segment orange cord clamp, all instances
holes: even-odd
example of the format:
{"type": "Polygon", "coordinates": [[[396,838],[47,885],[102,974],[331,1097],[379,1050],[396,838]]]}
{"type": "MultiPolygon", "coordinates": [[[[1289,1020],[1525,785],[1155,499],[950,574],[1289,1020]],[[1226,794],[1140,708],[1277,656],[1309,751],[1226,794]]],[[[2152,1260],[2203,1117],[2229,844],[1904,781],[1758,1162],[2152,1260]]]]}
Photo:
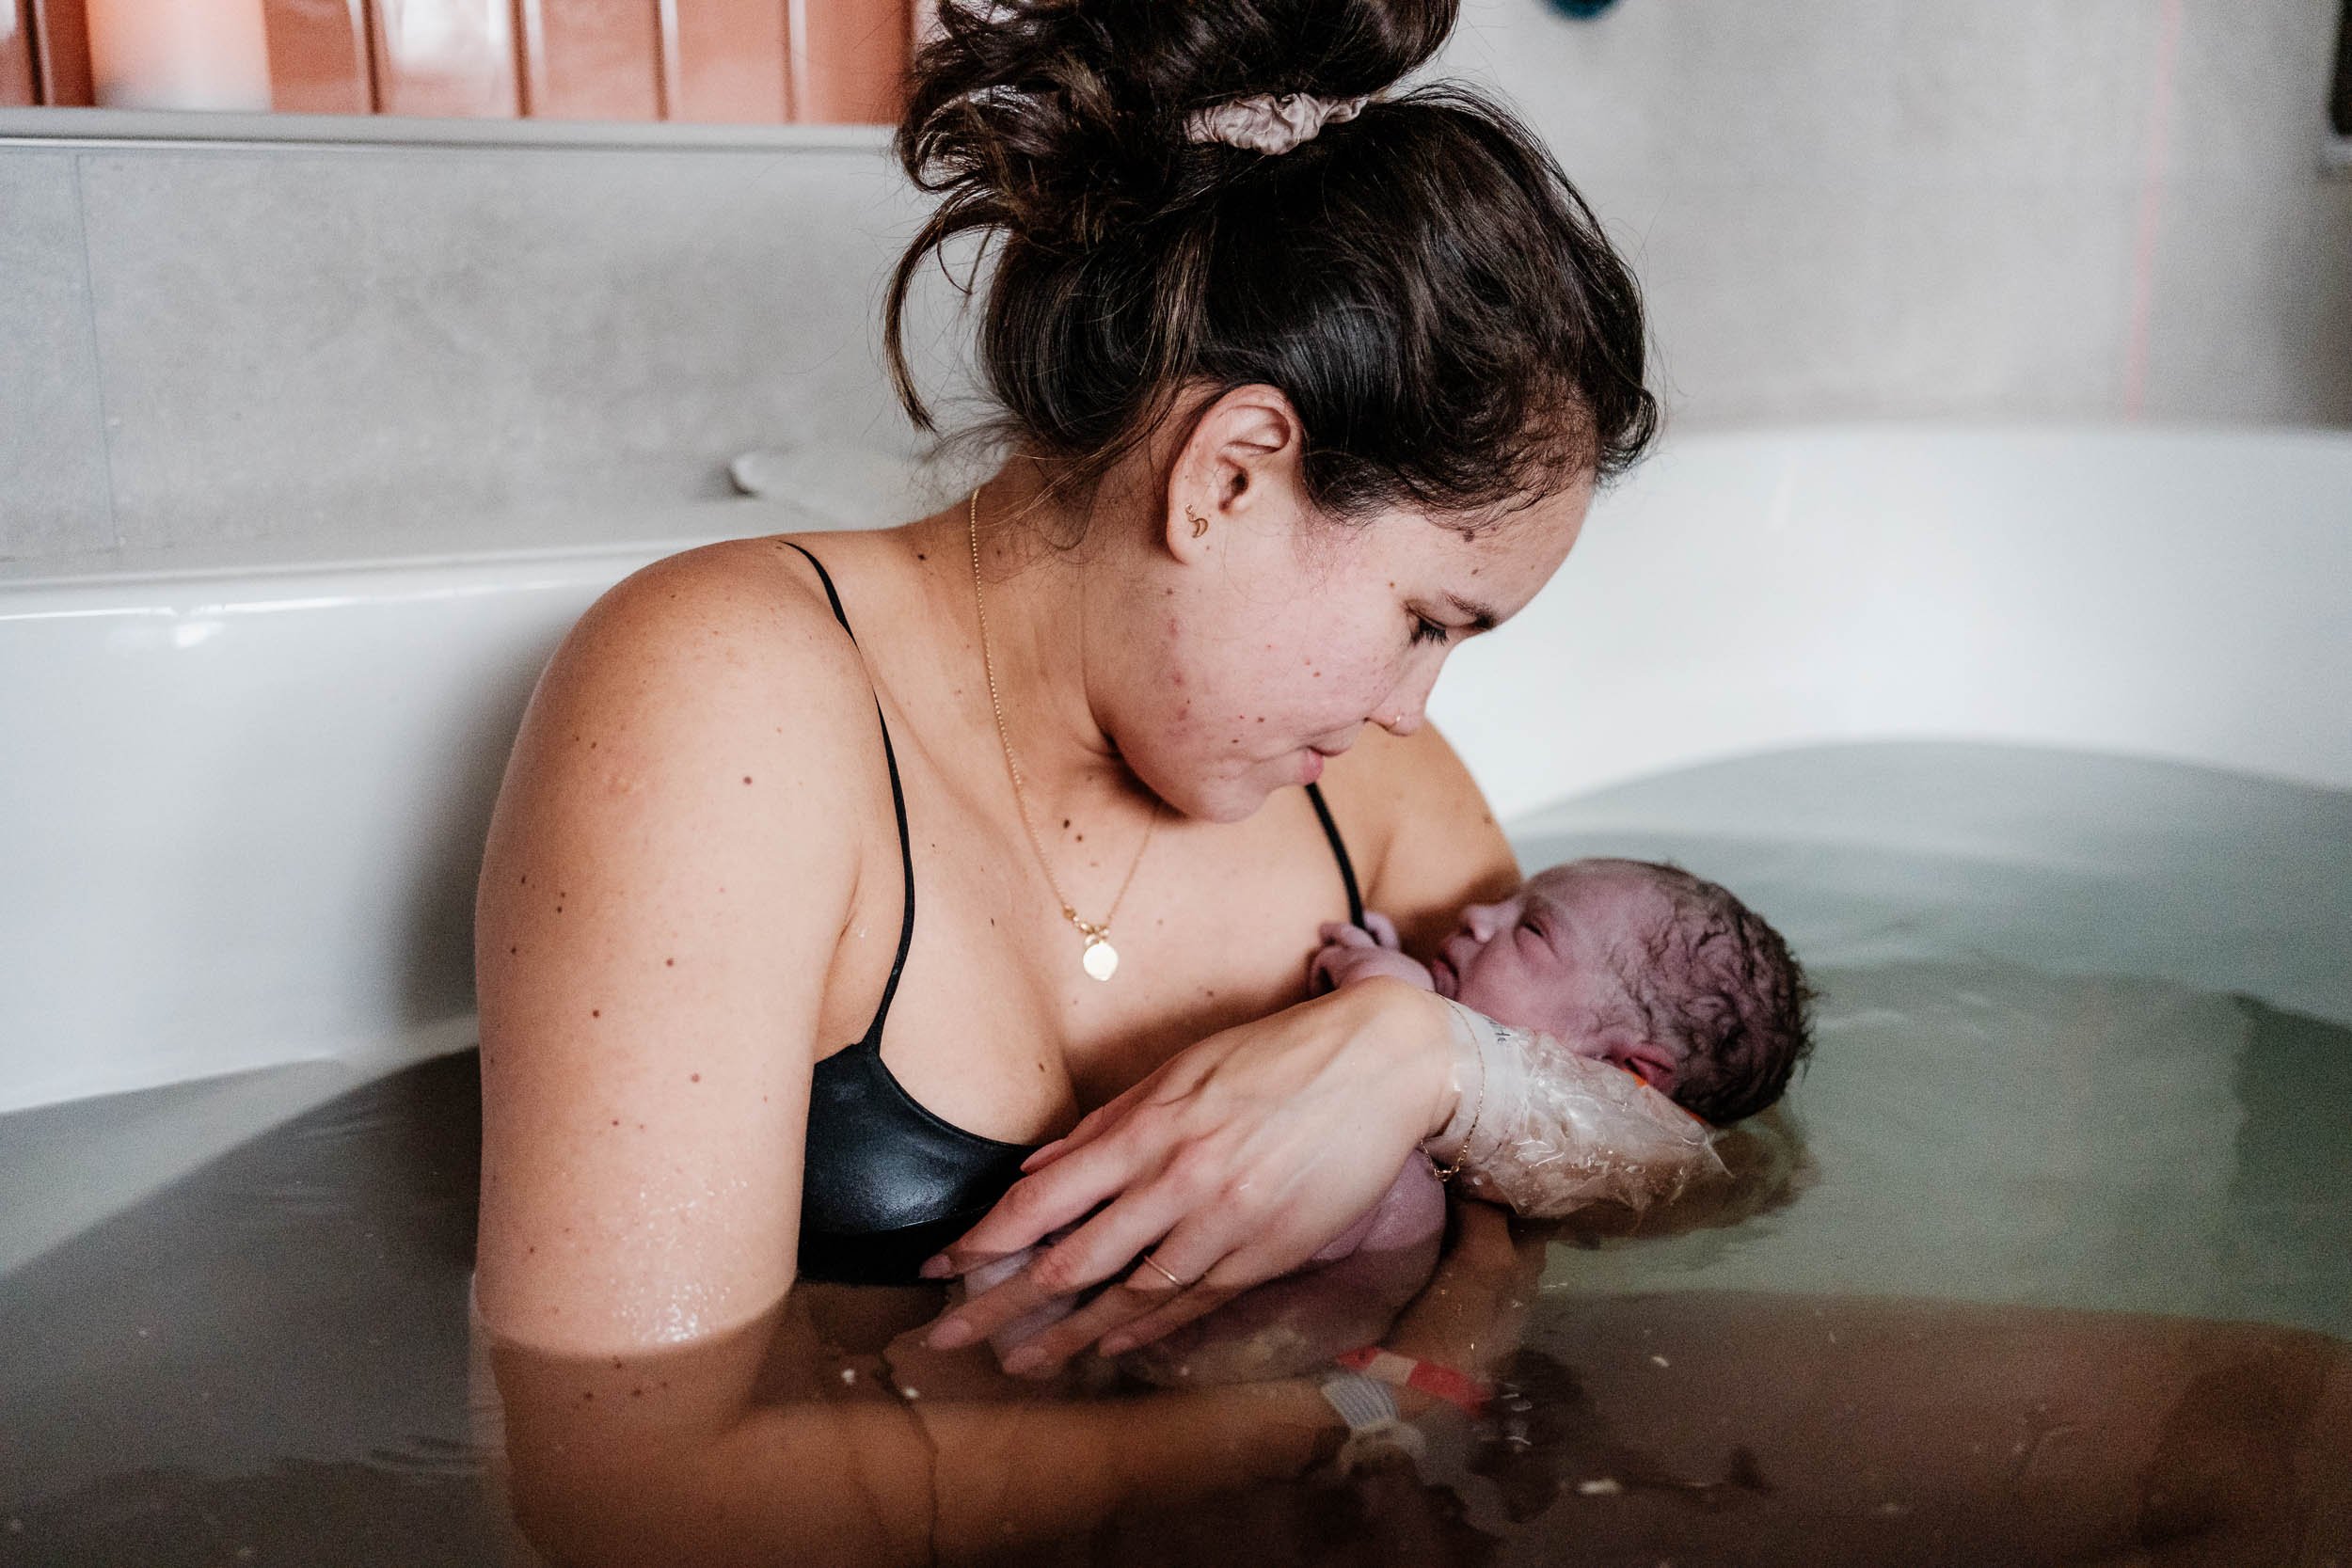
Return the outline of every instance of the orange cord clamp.
{"type": "Polygon", "coordinates": [[[1491,1386],[1456,1370],[1392,1352],[1372,1344],[1341,1354],[1334,1358],[1338,1366],[1398,1386],[1411,1387],[1449,1402],[1474,1418],[1481,1416],[1492,1393],[1491,1386]]]}

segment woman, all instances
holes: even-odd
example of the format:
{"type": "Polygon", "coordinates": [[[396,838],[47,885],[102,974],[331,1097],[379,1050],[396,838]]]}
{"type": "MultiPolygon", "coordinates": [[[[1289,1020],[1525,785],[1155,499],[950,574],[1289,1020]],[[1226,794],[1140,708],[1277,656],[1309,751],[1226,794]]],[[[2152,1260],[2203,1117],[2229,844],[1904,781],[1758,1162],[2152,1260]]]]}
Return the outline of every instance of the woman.
{"type": "MultiPolygon", "coordinates": [[[[969,231],[995,241],[980,356],[1009,460],[971,496],[928,518],[878,532],[739,540],[660,561],[607,593],[572,631],[540,680],[511,759],[485,856],[476,930],[486,1117],[478,1307],[505,1345],[629,1374],[611,1401],[661,1402],[633,1372],[650,1352],[756,1368],[778,1325],[817,1308],[796,1277],[901,1282],[1003,1197],[947,1266],[1007,1251],[1103,1206],[1069,1238],[942,1324],[931,1349],[948,1353],[1056,1293],[1117,1281],[1035,1343],[1041,1373],[1113,1331],[1149,1338],[1308,1259],[1374,1202],[1408,1153],[1457,1112],[1442,1003],[1378,982],[1306,1000],[1316,927],[1373,902],[1424,953],[1458,908],[1517,883],[1514,858],[1467,773],[1422,712],[1449,650],[1522,609],[1570,551],[1595,484],[1635,458],[1654,428],[1636,289],[1556,165],[1504,111],[1454,87],[1375,96],[1431,56],[1454,21],[1453,0],[1143,0],[1075,7],[1041,1],[947,12],[918,63],[899,155],[944,204],[900,263],[888,301],[892,364],[910,414],[930,427],[897,341],[909,280],[938,245],[969,231]],[[1092,1112],[1080,1139],[1009,1195],[1021,1157],[1092,1112]]],[[[1168,1469],[1295,1465],[1340,1424],[1307,1385],[1175,1396],[1125,1412],[1117,1437],[1168,1469]]],[[[840,1454],[788,1411],[751,1418],[745,1385],[658,1418],[680,1453],[672,1504],[743,1453],[840,1454]]],[[[592,1402],[592,1386],[505,1377],[512,1419],[592,1402]]],[[[921,1407],[945,1467],[958,1412],[921,1407]]],[[[662,1507],[642,1463],[606,1479],[662,1507]]]]}

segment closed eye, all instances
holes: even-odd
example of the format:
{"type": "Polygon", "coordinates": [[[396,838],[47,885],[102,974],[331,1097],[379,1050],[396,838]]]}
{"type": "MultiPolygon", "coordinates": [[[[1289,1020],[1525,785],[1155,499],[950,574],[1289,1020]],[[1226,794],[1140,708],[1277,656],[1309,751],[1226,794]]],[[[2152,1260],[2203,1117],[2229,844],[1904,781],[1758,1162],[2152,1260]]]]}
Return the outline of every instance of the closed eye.
{"type": "Polygon", "coordinates": [[[1449,638],[1451,628],[1418,614],[1412,615],[1413,628],[1410,641],[1415,646],[1424,642],[1443,642],[1449,638]]]}

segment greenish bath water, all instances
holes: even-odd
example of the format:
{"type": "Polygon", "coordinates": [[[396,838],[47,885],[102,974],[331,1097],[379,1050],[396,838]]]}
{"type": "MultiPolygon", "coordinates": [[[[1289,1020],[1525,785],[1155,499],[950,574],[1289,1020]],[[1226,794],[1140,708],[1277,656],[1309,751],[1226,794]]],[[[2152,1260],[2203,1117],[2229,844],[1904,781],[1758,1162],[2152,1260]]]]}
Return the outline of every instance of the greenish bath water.
{"type": "MultiPolygon", "coordinates": [[[[1818,1053],[1780,1116],[1745,1144],[1764,1173],[1734,1222],[1634,1237],[1562,1235],[1534,1262],[1511,1377],[1523,1405],[1509,1432],[1437,1433],[1420,1469],[1391,1463],[1328,1492],[1277,1485],[1133,1508],[1081,1536],[1026,1544],[1007,1561],[1100,1562],[2339,1562],[2352,1516],[2352,796],[2154,763],[1983,746],[1916,744],[1817,748],[1690,769],[1567,803],[1516,826],[1525,869],[1586,853],[1670,859],[1732,888],[1786,932],[1820,990],[1818,1053]]],[[[514,1543],[490,1494],[466,1339],[480,1105],[469,1054],[372,1083],[259,1134],[223,1103],[287,1093],[269,1074],[1,1118],[0,1337],[0,1563],[466,1563],[497,1560],[514,1543]],[[100,1149],[132,1196],[143,1149],[183,1148],[209,1127],[236,1128],[209,1164],[28,1254],[10,1235],[51,1237],[100,1149]]]]}
{"type": "Polygon", "coordinates": [[[1733,1227],[1621,1243],[1556,1258],[1549,1283],[1589,1292],[1696,1288],[1903,1295],[2263,1320],[2352,1338],[2352,798],[2169,765],[1992,747],[1878,745],[1754,757],[1619,789],[1542,814],[1514,834],[1525,868],[1595,852],[1670,859],[1735,890],[1787,933],[1820,992],[1817,1053],[1788,1103],[1804,1163],[1788,1202],[1733,1227]]]}

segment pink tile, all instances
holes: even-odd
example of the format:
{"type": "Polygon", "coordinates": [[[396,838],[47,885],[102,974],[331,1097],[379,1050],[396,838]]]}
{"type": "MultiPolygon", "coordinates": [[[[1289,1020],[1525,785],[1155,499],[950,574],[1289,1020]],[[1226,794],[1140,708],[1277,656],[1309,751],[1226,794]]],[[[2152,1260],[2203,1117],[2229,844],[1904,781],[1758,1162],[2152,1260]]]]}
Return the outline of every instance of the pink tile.
{"type": "Polygon", "coordinates": [[[30,14],[25,0],[0,0],[0,107],[32,106],[40,102],[38,85],[30,43],[30,14]]]}
{"type": "Polygon", "coordinates": [[[281,112],[368,114],[374,109],[363,0],[264,0],[274,110],[281,112]]]}
{"type": "Polygon", "coordinates": [[[378,111],[387,114],[476,118],[513,117],[520,112],[512,22],[508,0],[373,0],[369,11],[378,111]]]}
{"type": "Polygon", "coordinates": [[[903,108],[903,78],[911,57],[911,0],[791,0],[792,60],[791,91],[794,119],[810,123],[894,123],[903,108]]]}
{"type": "Polygon", "coordinates": [[[689,121],[775,123],[787,120],[787,0],[663,0],[661,7],[665,119],[689,121]]]}
{"type": "Polygon", "coordinates": [[[532,118],[647,121],[661,118],[659,0],[519,0],[524,111],[532,118]]]}
{"type": "Polygon", "coordinates": [[[40,103],[58,106],[89,106],[95,103],[89,54],[86,0],[28,0],[38,69],[40,103]]]}

